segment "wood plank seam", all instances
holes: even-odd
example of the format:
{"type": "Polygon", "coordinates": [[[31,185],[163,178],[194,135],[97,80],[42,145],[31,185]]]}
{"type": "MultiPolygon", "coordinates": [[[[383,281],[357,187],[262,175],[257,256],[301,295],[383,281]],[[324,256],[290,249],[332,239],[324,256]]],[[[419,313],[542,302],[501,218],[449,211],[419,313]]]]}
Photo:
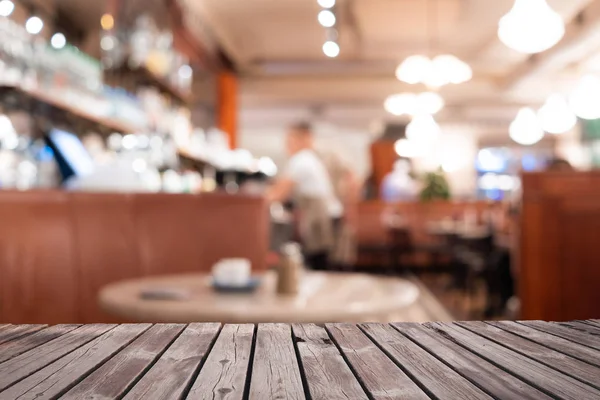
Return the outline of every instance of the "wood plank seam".
{"type": "Polygon", "coordinates": [[[356,326],[384,353],[395,365],[396,365],[428,396],[433,399],[437,399],[437,396],[430,391],[422,382],[400,363],[380,344],[365,330],[361,323],[356,326]]]}
{"type": "MultiPolygon", "coordinates": [[[[86,345],[100,336],[115,329],[118,325],[116,324],[112,325],[108,324],[107,326],[111,326],[110,328],[104,331],[100,334],[92,335],[79,343],[78,343],[71,349],[65,353],[56,358],[52,359],[46,363],[42,365],[37,365],[29,371],[24,376],[20,376],[17,380],[13,381],[5,387],[0,387],[0,392],[5,390],[17,384],[32,375],[58,360],[70,354],[80,348],[86,345]]],[[[18,358],[28,354],[28,353],[39,349],[39,346],[14,358],[5,363],[1,365],[5,366],[11,362],[18,359],[18,358]]],[[[67,334],[61,337],[65,337],[69,334],[78,333],[77,331],[90,325],[85,325],[81,327],[72,331],[67,334]]],[[[52,343],[53,341],[49,342],[52,343]]]]}
{"type": "MultiPolygon", "coordinates": [[[[121,398],[129,392],[138,382],[154,365],[162,356],[185,329],[188,326],[182,324],[178,332],[166,343],[162,347],[160,351],[156,352],[153,359],[143,368],[135,376],[129,383],[120,390],[118,396],[113,394],[107,395],[103,394],[104,398],[121,398]]],[[[137,342],[144,337],[149,334],[151,330],[160,327],[160,324],[152,324],[151,327],[139,336],[127,346],[120,351],[108,360],[99,368],[92,373],[94,374],[98,373],[101,368],[105,368],[117,358],[128,352],[133,347],[135,347],[137,342]]],[[[84,386],[91,374],[86,379],[81,381],[80,384],[72,388],[60,398],[75,399],[83,398],[83,396],[89,396],[88,392],[80,386],[83,384],[84,386]]],[[[112,382],[104,380],[103,385],[111,386],[112,382]]],[[[94,393],[90,398],[94,398],[98,394],[94,393]]],[[[90,390],[90,386],[88,386],[88,390],[90,390]]]]}
{"type": "Polygon", "coordinates": [[[330,339],[333,344],[335,345],[344,361],[348,366],[350,370],[369,399],[373,400],[374,398],[362,379],[348,359],[346,355],[339,344],[335,339],[325,324],[324,328],[330,339]]]}
{"type": "MultiPolygon", "coordinates": [[[[595,373],[594,368],[600,377],[600,369],[570,356],[556,351],[552,349],[548,349],[545,353],[555,354],[559,354],[563,356],[560,360],[556,358],[552,358],[557,364],[550,362],[545,358],[541,356],[536,356],[528,351],[515,344],[510,345],[498,338],[493,337],[491,334],[487,335],[483,332],[478,331],[471,323],[456,322],[455,324],[469,331],[478,336],[495,343],[505,348],[520,354],[528,358],[555,370],[596,388],[600,390],[600,382],[595,382],[589,376],[595,373]],[[562,361],[571,361],[569,368],[565,367],[562,361]]],[[[525,341],[532,344],[533,350],[537,347],[545,347],[527,339],[524,339],[514,334],[515,340],[525,341]]],[[[492,329],[500,329],[488,324],[484,324],[492,329]]],[[[502,331],[502,335],[510,336],[510,333],[502,331]]]]}
{"type": "Polygon", "coordinates": [[[590,344],[588,340],[589,338],[583,332],[568,328],[560,326],[554,326],[548,323],[548,325],[541,326],[537,323],[542,321],[515,321],[518,323],[535,329],[547,334],[563,338],[568,340],[582,345],[588,347],[598,350],[600,350],[600,343],[596,344],[590,344]],[[572,334],[565,331],[569,331],[573,332],[572,334]]]}
{"type": "MultiPolygon", "coordinates": [[[[55,361],[36,373],[31,375],[14,386],[23,386],[24,391],[22,395],[38,398],[58,398],[62,396],[81,382],[134,341],[151,327],[151,324],[122,324],[107,332],[105,332],[97,337],[92,341],[55,361]],[[114,340],[114,348],[112,348],[110,353],[102,355],[103,359],[95,360],[93,365],[90,365],[88,370],[81,371],[81,368],[88,368],[83,361],[83,367],[80,360],[93,358],[103,353],[104,344],[107,339],[109,341],[114,340]],[[68,383],[61,387],[62,376],[64,371],[70,371],[76,374],[81,372],[81,374],[69,379],[68,383]],[[128,336],[127,329],[138,330],[125,341],[117,340],[113,334],[119,335],[128,336]],[[35,378],[49,369],[51,369],[45,377],[41,378],[35,378]],[[45,386],[44,388],[39,388],[40,385],[45,386]],[[76,356],[75,360],[70,357],[76,356]],[[58,368],[54,367],[59,364],[58,368]]],[[[6,392],[14,391],[17,388],[13,387],[6,392]]]]}
{"type": "Polygon", "coordinates": [[[518,324],[513,321],[487,321],[485,323],[503,330],[548,348],[572,357],[592,365],[600,367],[600,351],[587,347],[560,337],[547,334],[543,337],[532,337],[527,335],[527,331],[523,332],[522,330],[527,330],[531,332],[535,332],[540,335],[545,333],[530,327],[518,324]],[[513,324],[517,325],[516,327],[505,324],[513,324]],[[516,328],[522,331],[512,331],[516,328]],[[557,343],[552,344],[553,341],[557,343]],[[564,346],[569,346],[568,348],[564,346]],[[596,360],[595,362],[591,360],[596,360]]]}
{"type": "Polygon", "coordinates": [[[293,330],[290,328],[290,332],[295,354],[298,363],[301,380],[304,393],[306,400],[312,400],[310,393],[308,382],[305,371],[305,367],[304,367],[302,358],[299,350],[298,343],[304,342],[304,340],[295,336],[293,330]]]}
{"type": "Polygon", "coordinates": [[[65,334],[80,327],[82,325],[55,325],[55,326],[42,330],[30,335],[16,339],[10,342],[0,344],[0,364],[28,351],[47,343],[49,343],[59,338],[65,334]],[[34,343],[29,343],[29,347],[27,346],[20,348],[16,348],[11,353],[9,350],[8,354],[5,352],[7,348],[15,347],[18,345],[22,345],[28,341],[34,343]],[[48,334],[48,332],[53,332],[59,329],[59,333],[52,338],[52,333],[48,334]],[[45,336],[51,336],[50,338],[44,337],[45,336]],[[62,328],[65,330],[61,332],[62,328]],[[38,339],[39,335],[42,337],[38,339]]]}
{"type": "Polygon", "coordinates": [[[152,362],[135,378],[129,386],[125,388],[121,396],[123,397],[147,374],[163,355],[187,328],[188,324],[185,325],[178,334],[174,336],[174,337],[163,350],[159,352],[152,362]]]}
{"type": "MultiPolygon", "coordinates": [[[[224,325],[221,324],[216,335],[213,336],[212,341],[209,345],[201,360],[196,369],[192,374],[189,380],[187,385],[184,389],[181,394],[181,399],[186,399],[188,394],[192,388],[194,383],[198,377],[198,376],[208,357],[213,349],[215,344],[217,340],[220,335],[224,325]]],[[[186,331],[184,329],[182,332],[186,331]]]]}
{"type": "MultiPolygon", "coordinates": [[[[458,369],[440,356],[405,333],[401,331],[399,327],[392,323],[391,326],[404,336],[415,343],[441,362],[446,365],[467,380],[484,392],[494,398],[498,398],[495,394],[479,383],[474,379],[463,373],[458,369]]],[[[492,366],[497,368],[501,371],[506,373],[535,390],[538,390],[521,378],[507,372],[502,368],[499,367],[475,353],[467,352],[471,355],[481,359],[483,362],[487,362],[492,366]]],[[[431,331],[434,334],[439,335],[441,340],[449,340],[450,342],[460,346],[460,344],[448,339],[436,332],[431,331]]],[[[427,329],[424,325],[419,325],[425,329],[427,329]]],[[[541,395],[543,392],[539,392],[541,395]]]]}
{"type": "Polygon", "coordinates": [[[163,350],[159,352],[151,363],[144,369],[142,371],[123,392],[122,397],[128,393],[146,374],[147,372],[151,370],[154,365],[160,360],[163,355],[187,328],[188,324],[185,325],[178,334],[174,336],[174,337],[163,350]]]}
{"type": "Polygon", "coordinates": [[[250,391],[251,381],[253,371],[254,359],[257,338],[258,332],[258,324],[252,324],[254,325],[252,342],[249,359],[249,362],[243,395],[242,399],[248,399],[250,395],[250,391]]]}
{"type": "MultiPolygon", "coordinates": [[[[491,350],[487,349],[485,353],[479,353],[480,350],[471,349],[465,344],[461,342],[465,339],[457,339],[453,337],[453,334],[465,335],[460,331],[463,330],[472,335],[479,336],[470,331],[463,328],[459,325],[451,323],[441,329],[437,323],[426,323],[423,325],[434,331],[480,357],[491,363],[497,367],[527,383],[529,385],[534,387],[550,396],[555,398],[559,396],[551,390],[530,377],[525,376],[522,372],[513,371],[506,365],[500,363],[494,359],[493,354],[488,354],[491,350]],[[446,329],[454,333],[449,333],[443,330],[446,329]]],[[[596,389],[573,378],[565,374],[555,376],[563,378],[564,381],[568,381],[568,385],[579,383],[584,387],[586,391],[597,391],[596,389]]],[[[531,366],[548,370],[556,371],[537,361],[530,359],[531,366]]],[[[504,348],[504,352],[512,356],[524,357],[520,354],[510,349],[504,348]]],[[[486,338],[481,337],[481,341],[488,342],[494,346],[500,346],[486,338]]],[[[578,389],[583,388],[580,385],[578,389]]]]}
{"type": "MultiPolygon", "coordinates": [[[[137,339],[152,327],[151,323],[147,328],[132,338],[118,349],[114,351],[111,355],[101,362],[93,367],[88,372],[84,374],[70,385],[66,387],[59,393],[57,397],[63,396],[65,394],[74,387],[81,382],[107,362],[113,357],[123,350],[137,339]]],[[[106,334],[105,332],[101,337],[106,334]]]]}

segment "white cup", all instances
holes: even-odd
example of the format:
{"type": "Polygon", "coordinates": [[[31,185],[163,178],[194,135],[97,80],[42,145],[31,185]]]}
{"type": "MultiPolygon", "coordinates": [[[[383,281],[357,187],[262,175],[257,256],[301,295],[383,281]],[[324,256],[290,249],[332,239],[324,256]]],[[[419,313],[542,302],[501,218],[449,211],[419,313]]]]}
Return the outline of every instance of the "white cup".
{"type": "Polygon", "coordinates": [[[247,285],[250,279],[251,273],[251,264],[249,260],[241,258],[231,258],[229,259],[223,259],[214,265],[212,269],[213,279],[217,284],[225,286],[234,286],[238,287],[247,285]]]}

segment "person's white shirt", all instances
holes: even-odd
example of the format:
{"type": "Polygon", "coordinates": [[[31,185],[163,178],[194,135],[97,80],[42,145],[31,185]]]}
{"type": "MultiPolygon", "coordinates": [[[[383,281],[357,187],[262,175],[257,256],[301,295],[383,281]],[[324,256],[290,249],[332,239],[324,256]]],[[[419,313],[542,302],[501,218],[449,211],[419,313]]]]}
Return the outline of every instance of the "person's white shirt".
{"type": "Polygon", "coordinates": [[[331,180],[326,168],[315,152],[310,149],[305,149],[296,153],[289,159],[287,167],[284,172],[285,176],[294,182],[295,195],[313,198],[323,198],[327,203],[328,210],[331,218],[338,218],[342,216],[343,212],[343,206],[335,194],[331,180]]]}

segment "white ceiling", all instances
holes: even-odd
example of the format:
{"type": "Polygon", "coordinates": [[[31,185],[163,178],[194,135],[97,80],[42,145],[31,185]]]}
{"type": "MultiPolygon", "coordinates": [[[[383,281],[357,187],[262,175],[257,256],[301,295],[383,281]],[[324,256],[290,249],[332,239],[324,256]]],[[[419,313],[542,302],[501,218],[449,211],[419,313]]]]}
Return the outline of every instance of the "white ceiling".
{"type": "MultiPolygon", "coordinates": [[[[382,106],[385,97],[396,92],[425,90],[418,87],[399,83],[394,76],[394,69],[403,58],[416,53],[453,53],[469,63],[474,69],[474,79],[468,83],[441,89],[448,106],[439,118],[454,122],[464,118],[466,123],[478,123],[507,126],[521,105],[540,105],[550,92],[568,90],[583,70],[577,66],[600,49],[600,0],[548,0],[549,4],[562,15],[568,26],[566,38],[556,48],[534,57],[519,54],[505,47],[498,39],[496,33],[498,21],[512,6],[513,0],[338,0],[336,8],[341,48],[341,55],[335,60],[327,59],[320,50],[325,38],[325,30],[317,22],[319,7],[316,0],[187,0],[191,8],[225,50],[243,76],[241,88],[242,122],[259,121],[266,113],[274,118],[296,113],[323,116],[335,116],[335,122],[365,126],[375,119],[387,118],[382,106]],[[433,49],[429,48],[431,35],[435,36],[433,49]],[[576,16],[583,11],[583,18],[576,24],[576,16]]],[[[599,64],[597,56],[594,65],[597,71],[599,64]]]]}

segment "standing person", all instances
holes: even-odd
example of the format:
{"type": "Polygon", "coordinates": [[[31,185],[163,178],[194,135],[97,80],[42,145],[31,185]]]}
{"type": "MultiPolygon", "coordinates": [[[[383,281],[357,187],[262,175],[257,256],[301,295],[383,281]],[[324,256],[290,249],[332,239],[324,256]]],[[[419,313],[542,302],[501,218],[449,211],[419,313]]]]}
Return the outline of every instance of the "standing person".
{"type": "Polygon", "coordinates": [[[270,189],[267,194],[268,201],[284,201],[292,197],[299,211],[299,232],[307,265],[314,269],[327,269],[331,261],[339,262],[343,260],[330,260],[330,254],[335,254],[342,222],[353,222],[354,208],[348,204],[344,204],[344,200],[350,201],[357,185],[354,176],[349,170],[342,167],[336,156],[317,151],[314,146],[314,137],[310,124],[303,122],[291,126],[286,137],[286,146],[289,157],[288,163],[281,176],[270,189]]]}

